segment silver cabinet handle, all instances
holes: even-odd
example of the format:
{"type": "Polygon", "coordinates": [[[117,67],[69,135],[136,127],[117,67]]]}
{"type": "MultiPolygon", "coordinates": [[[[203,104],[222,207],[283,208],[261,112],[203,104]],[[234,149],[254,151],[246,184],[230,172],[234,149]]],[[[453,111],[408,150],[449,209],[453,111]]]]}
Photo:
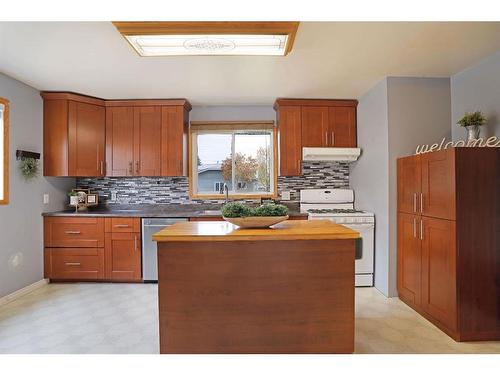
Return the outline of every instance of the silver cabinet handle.
{"type": "Polygon", "coordinates": [[[104,175],[104,163],[102,160],[100,163],[100,174],[103,175],[104,175]]]}
{"type": "Polygon", "coordinates": [[[70,266],[80,266],[81,264],[82,263],[74,262],[66,262],[65,265],[70,266]]]}
{"type": "Polygon", "coordinates": [[[134,236],[134,251],[137,251],[137,236],[138,235],[134,236]]]}
{"type": "Polygon", "coordinates": [[[325,146],[328,146],[328,131],[325,131],[325,146]]]}
{"type": "Polygon", "coordinates": [[[414,193],[413,196],[413,206],[414,212],[417,212],[417,193],[414,193]]]}
{"type": "Polygon", "coordinates": [[[114,226],[117,228],[126,228],[130,227],[129,225],[125,224],[118,224],[114,226]]]}
{"type": "Polygon", "coordinates": [[[333,131],[331,131],[331,145],[334,146],[335,146],[335,132],[333,131]]]}
{"type": "Polygon", "coordinates": [[[413,218],[413,233],[415,239],[417,237],[416,232],[416,218],[413,218]]]}
{"type": "Polygon", "coordinates": [[[129,175],[133,175],[133,163],[131,160],[129,163],[129,175]]]}
{"type": "Polygon", "coordinates": [[[420,220],[420,240],[423,240],[423,220],[420,220]]]}
{"type": "Polygon", "coordinates": [[[65,231],[65,234],[72,235],[77,235],[81,234],[81,231],[65,231]]]}
{"type": "Polygon", "coordinates": [[[423,213],[423,193],[420,193],[420,212],[423,213]]]}
{"type": "Polygon", "coordinates": [[[139,174],[140,172],[140,162],[138,161],[136,161],[136,174],[139,174]]]}

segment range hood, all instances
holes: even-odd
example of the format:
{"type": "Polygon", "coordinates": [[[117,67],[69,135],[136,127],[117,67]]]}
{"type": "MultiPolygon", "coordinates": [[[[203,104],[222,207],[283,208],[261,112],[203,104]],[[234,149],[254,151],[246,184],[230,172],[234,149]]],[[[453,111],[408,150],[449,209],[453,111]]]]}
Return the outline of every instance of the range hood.
{"type": "Polygon", "coordinates": [[[328,147],[303,147],[303,155],[302,159],[305,161],[356,161],[359,157],[361,153],[361,148],[350,148],[328,147]]]}

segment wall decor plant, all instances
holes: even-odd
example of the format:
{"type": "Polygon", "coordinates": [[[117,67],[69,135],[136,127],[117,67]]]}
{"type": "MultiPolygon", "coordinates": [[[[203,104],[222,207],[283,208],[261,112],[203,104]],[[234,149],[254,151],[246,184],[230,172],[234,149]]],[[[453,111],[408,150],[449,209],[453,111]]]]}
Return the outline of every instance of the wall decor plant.
{"type": "Polygon", "coordinates": [[[39,170],[38,165],[38,160],[34,158],[26,157],[22,157],[20,160],[19,168],[23,177],[27,180],[30,180],[34,178],[38,175],[39,170]]]}
{"type": "Polygon", "coordinates": [[[487,119],[481,111],[477,111],[473,112],[466,112],[462,118],[457,122],[458,125],[467,129],[467,141],[475,140],[479,138],[480,132],[480,127],[486,124],[487,119]]]}

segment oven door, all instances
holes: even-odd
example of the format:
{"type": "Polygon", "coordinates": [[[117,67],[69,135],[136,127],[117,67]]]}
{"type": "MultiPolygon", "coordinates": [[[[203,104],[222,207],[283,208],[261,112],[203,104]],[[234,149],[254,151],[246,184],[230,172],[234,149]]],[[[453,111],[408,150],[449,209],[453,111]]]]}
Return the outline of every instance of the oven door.
{"type": "MultiPolygon", "coordinates": [[[[373,286],[374,278],[373,280],[374,266],[374,223],[369,223],[361,224],[363,223],[350,224],[340,223],[338,224],[343,225],[360,233],[361,241],[360,247],[357,247],[356,251],[355,270],[355,286],[373,286]]],[[[336,223],[336,218],[316,217],[310,215],[309,220],[328,219],[336,223]]]]}

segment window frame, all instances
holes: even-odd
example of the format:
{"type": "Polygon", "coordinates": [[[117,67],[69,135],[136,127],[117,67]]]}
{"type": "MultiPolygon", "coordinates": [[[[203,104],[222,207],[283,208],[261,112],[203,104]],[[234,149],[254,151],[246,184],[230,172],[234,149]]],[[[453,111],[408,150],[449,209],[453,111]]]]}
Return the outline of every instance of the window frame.
{"type": "Polygon", "coordinates": [[[0,201],[0,205],[7,205],[9,202],[9,100],[4,98],[0,97],[0,104],[4,105],[3,116],[3,160],[0,162],[3,163],[3,186],[0,186],[3,192],[3,197],[0,201]]]}
{"type": "Polygon", "coordinates": [[[240,130],[256,130],[260,127],[265,128],[272,132],[273,158],[273,164],[271,169],[273,174],[271,178],[273,182],[272,187],[272,191],[268,193],[256,194],[232,194],[229,192],[230,199],[244,199],[277,198],[278,160],[278,137],[277,130],[274,121],[265,121],[191,121],[189,129],[188,159],[189,161],[188,171],[189,189],[189,197],[192,199],[225,199],[225,194],[201,194],[195,191],[196,180],[194,168],[197,164],[196,137],[199,134],[214,132],[221,133],[225,132],[230,133],[240,130]]]}

